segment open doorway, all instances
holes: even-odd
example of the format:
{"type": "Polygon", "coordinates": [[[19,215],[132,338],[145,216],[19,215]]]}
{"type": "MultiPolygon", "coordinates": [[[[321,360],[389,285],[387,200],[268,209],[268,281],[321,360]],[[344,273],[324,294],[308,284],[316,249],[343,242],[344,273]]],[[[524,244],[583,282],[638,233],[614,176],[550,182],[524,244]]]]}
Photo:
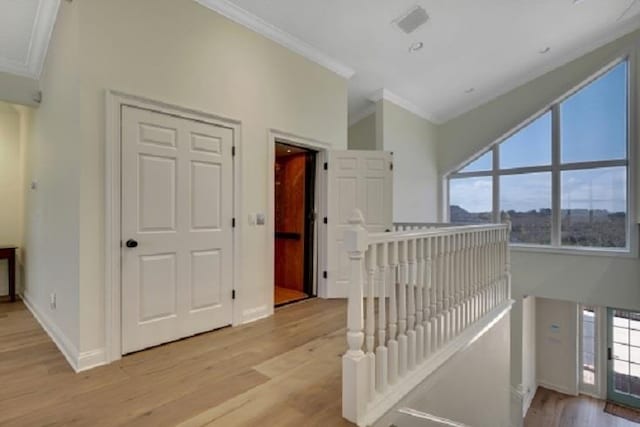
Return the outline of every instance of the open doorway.
{"type": "Polygon", "coordinates": [[[314,282],[315,258],[315,225],[316,151],[279,142],[275,143],[275,231],[274,301],[276,306],[287,304],[315,296],[314,282]]]}

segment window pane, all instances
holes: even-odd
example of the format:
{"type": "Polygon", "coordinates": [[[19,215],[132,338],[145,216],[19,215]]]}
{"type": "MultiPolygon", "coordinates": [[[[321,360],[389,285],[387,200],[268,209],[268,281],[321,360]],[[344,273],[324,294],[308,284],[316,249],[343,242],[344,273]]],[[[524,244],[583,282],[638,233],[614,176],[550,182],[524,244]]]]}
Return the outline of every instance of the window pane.
{"type": "Polygon", "coordinates": [[[471,172],[488,171],[492,170],[493,160],[493,152],[490,150],[468,165],[458,172],[471,172]]]}
{"type": "Polygon", "coordinates": [[[595,385],[595,365],[596,367],[595,356],[596,349],[595,336],[596,333],[595,328],[595,309],[586,307],[582,309],[582,356],[583,384],[591,385],[595,385]]]}
{"type": "Polygon", "coordinates": [[[492,222],[492,177],[478,177],[476,178],[456,178],[450,180],[450,221],[456,223],[488,223],[492,222]]]}
{"type": "Polygon", "coordinates": [[[532,166],[542,166],[551,164],[551,145],[552,136],[551,113],[549,112],[534,121],[500,144],[500,169],[532,166]]]}
{"type": "Polygon", "coordinates": [[[561,120],[561,126],[562,163],[603,160],[622,159],[627,158],[627,85],[628,65],[625,61],[560,104],[561,120]]]}
{"type": "Polygon", "coordinates": [[[627,214],[626,187],[626,167],[612,167],[586,170],[568,171],[563,171],[561,176],[562,194],[562,244],[572,246],[599,247],[615,247],[622,248],[626,246],[626,218],[627,214]]]}
{"type": "Polygon", "coordinates": [[[551,244],[551,172],[501,176],[500,181],[500,209],[508,213],[512,222],[511,242],[515,243],[536,244],[551,244]]]}

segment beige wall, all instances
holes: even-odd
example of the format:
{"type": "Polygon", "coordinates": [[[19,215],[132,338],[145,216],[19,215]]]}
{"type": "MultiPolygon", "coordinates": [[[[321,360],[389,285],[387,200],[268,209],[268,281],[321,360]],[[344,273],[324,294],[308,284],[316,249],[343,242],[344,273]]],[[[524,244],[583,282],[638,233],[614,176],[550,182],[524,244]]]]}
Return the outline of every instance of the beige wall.
{"type": "Polygon", "coordinates": [[[382,106],[382,149],[393,153],[394,169],[394,186],[393,190],[394,202],[393,216],[394,222],[434,222],[438,220],[439,204],[437,187],[439,181],[437,163],[437,129],[434,124],[388,101],[384,100],[379,102],[382,106]]]}
{"type": "Polygon", "coordinates": [[[42,104],[32,115],[26,114],[25,121],[30,115],[29,140],[26,150],[25,182],[37,181],[37,189],[25,188],[25,240],[24,244],[25,270],[25,297],[59,343],[72,358],[76,355],[79,347],[79,297],[78,293],[79,253],[79,190],[81,154],[80,129],[81,118],[78,99],[77,44],[78,37],[76,8],[64,2],[51,41],[41,82],[44,95],[42,104]],[[50,305],[51,294],[56,294],[57,306],[54,310],[50,305]]]}
{"type": "Polygon", "coordinates": [[[537,356],[536,373],[539,386],[548,387],[564,393],[576,395],[578,390],[578,304],[542,298],[536,298],[536,352],[537,356]]]}
{"type": "Polygon", "coordinates": [[[198,110],[241,121],[242,177],[238,194],[242,208],[237,217],[243,224],[241,239],[241,275],[235,309],[240,310],[248,320],[253,313],[271,309],[273,287],[268,248],[274,243],[266,227],[248,226],[248,213],[267,212],[268,201],[267,184],[269,171],[267,159],[267,136],[270,128],[329,143],[336,148],[347,149],[347,84],[344,79],[274,43],[204,8],[191,0],[84,0],[70,4],[63,3],[63,9],[79,9],[80,103],[82,107],[79,147],[80,165],[79,245],[80,249],[80,345],[82,352],[104,347],[104,212],[105,90],[112,89],[198,110]]]}
{"type": "Polygon", "coordinates": [[[439,180],[437,162],[437,126],[430,122],[386,100],[381,100],[376,103],[375,112],[349,127],[349,150],[381,150],[393,153],[394,164],[393,177],[393,222],[436,222],[439,218],[438,184],[439,180]]]}
{"type": "Polygon", "coordinates": [[[348,149],[353,150],[376,150],[376,114],[373,113],[355,123],[348,128],[348,149]]]}

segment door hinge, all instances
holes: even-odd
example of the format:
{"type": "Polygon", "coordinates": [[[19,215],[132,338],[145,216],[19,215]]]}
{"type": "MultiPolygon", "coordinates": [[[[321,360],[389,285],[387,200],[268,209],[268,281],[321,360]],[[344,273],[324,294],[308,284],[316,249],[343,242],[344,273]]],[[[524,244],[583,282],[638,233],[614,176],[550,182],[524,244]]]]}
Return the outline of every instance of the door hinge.
{"type": "Polygon", "coordinates": [[[323,166],[323,167],[325,171],[328,170],[328,162],[325,162],[323,166]]]}
{"type": "Polygon", "coordinates": [[[327,279],[328,275],[327,271],[323,271],[323,278],[326,279],[327,279]]]}
{"type": "Polygon", "coordinates": [[[392,162],[390,162],[390,169],[392,172],[394,167],[392,162]]]}
{"type": "Polygon", "coordinates": [[[609,347],[607,350],[607,356],[608,360],[612,360],[612,349],[609,347]]]}
{"type": "Polygon", "coordinates": [[[236,218],[234,218],[236,217],[232,218],[232,228],[235,228],[236,226],[236,218]]]}
{"type": "Polygon", "coordinates": [[[233,147],[232,145],[231,154],[232,152],[232,157],[235,157],[236,155],[236,149],[235,144],[233,147]]]}
{"type": "Polygon", "coordinates": [[[234,290],[236,289],[232,290],[232,300],[235,300],[236,298],[236,290],[234,290]]]}
{"type": "Polygon", "coordinates": [[[323,223],[326,224],[328,224],[328,218],[326,217],[323,218],[323,223]]]}

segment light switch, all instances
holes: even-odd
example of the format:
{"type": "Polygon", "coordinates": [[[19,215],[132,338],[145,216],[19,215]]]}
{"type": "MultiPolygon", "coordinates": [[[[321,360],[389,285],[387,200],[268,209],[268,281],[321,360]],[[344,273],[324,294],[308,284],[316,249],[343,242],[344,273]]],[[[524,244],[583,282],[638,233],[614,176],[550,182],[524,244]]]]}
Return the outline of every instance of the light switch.
{"type": "Polygon", "coordinates": [[[257,213],[256,216],[256,224],[259,225],[265,225],[265,214],[261,213],[257,213]]]}

